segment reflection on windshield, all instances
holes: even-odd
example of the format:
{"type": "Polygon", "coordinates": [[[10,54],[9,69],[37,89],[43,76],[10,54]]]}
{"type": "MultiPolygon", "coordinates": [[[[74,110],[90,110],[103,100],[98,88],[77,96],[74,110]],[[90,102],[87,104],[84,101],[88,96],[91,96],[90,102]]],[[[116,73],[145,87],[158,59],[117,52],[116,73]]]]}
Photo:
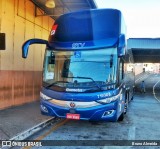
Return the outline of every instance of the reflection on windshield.
{"type": "Polygon", "coordinates": [[[49,86],[55,85],[61,87],[80,87],[78,88],[100,87],[109,84],[115,83],[116,81],[117,59],[117,49],[115,48],[109,48],[105,49],[92,50],[84,51],[62,51],[46,50],[45,57],[44,67],[43,78],[43,82],[44,82],[49,86]]]}

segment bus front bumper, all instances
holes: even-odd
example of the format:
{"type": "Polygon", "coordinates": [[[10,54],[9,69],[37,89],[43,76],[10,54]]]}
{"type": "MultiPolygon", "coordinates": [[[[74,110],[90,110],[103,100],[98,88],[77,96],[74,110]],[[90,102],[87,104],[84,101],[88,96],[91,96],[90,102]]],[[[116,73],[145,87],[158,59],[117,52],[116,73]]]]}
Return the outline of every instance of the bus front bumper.
{"type": "MultiPolygon", "coordinates": [[[[96,106],[87,108],[75,108],[74,110],[74,114],[77,114],[81,117],[78,119],[82,120],[97,121],[110,121],[114,122],[117,121],[119,115],[117,111],[118,111],[118,101],[114,101],[114,102],[103,105],[96,106]]],[[[41,106],[40,104],[41,113],[44,115],[53,116],[62,118],[66,118],[66,115],[69,113],[71,113],[71,109],[66,107],[58,106],[54,104],[44,100],[41,100],[41,106]]]]}

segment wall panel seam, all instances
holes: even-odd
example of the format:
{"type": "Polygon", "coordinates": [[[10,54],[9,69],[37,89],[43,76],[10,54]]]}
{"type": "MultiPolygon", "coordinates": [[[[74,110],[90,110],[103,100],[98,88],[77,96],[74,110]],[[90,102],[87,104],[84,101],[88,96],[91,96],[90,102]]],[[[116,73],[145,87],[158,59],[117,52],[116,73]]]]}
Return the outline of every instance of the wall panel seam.
{"type": "MultiPolygon", "coordinates": [[[[45,28],[40,25],[39,25],[32,21],[26,18],[26,16],[24,17],[20,15],[18,9],[19,11],[19,0],[18,0],[17,5],[17,16],[23,18],[24,20],[29,22],[37,26],[38,26],[43,29],[49,32],[51,30],[49,30],[45,28]]],[[[49,18],[49,17],[48,16],[48,18],[49,18]]]]}

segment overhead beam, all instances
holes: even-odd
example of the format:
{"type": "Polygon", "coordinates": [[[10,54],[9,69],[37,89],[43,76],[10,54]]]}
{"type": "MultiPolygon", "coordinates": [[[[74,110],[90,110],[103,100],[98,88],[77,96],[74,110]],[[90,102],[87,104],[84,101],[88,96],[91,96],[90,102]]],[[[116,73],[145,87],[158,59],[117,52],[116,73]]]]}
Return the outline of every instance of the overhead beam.
{"type": "Polygon", "coordinates": [[[36,17],[45,16],[50,16],[54,19],[55,19],[59,16],[65,13],[70,12],[76,11],[90,9],[90,8],[94,8],[96,7],[96,3],[95,5],[94,0],[78,0],[80,1],[76,0],[71,1],[63,0],[55,0],[56,4],[56,7],[53,9],[49,9],[45,7],[45,0],[43,1],[34,0],[30,0],[35,6],[35,15],[36,17]],[[42,14],[38,13],[38,8],[42,10],[43,11],[42,14]]]}
{"type": "Polygon", "coordinates": [[[151,63],[160,63],[160,49],[143,49],[137,48],[133,48],[131,49],[133,56],[134,62],[137,63],[148,63],[146,62],[151,63]]]}

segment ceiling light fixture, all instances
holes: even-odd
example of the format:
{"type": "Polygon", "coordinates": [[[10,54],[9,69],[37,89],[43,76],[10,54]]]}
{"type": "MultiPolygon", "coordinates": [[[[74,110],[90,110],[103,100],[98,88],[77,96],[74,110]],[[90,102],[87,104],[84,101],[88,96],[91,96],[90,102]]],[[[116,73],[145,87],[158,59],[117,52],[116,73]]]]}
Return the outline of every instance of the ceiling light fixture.
{"type": "Polygon", "coordinates": [[[55,8],[55,4],[54,0],[47,0],[45,4],[46,7],[51,8],[55,8]]]}

